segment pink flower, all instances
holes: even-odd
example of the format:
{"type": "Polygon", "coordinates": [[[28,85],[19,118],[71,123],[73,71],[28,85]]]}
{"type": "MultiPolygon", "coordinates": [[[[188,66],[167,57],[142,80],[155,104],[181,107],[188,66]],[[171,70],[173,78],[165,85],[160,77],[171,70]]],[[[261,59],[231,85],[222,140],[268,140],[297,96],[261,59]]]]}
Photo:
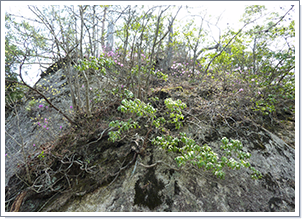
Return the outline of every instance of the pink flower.
{"type": "Polygon", "coordinates": [[[70,110],[71,109],[74,107],[70,106],[70,110]]]}
{"type": "Polygon", "coordinates": [[[261,93],[259,90],[258,92],[259,96],[261,93]]]}
{"type": "Polygon", "coordinates": [[[123,64],[120,65],[123,66],[123,64]]]}
{"type": "Polygon", "coordinates": [[[35,146],[35,144],[32,145],[35,146]]]}
{"type": "Polygon", "coordinates": [[[239,92],[243,91],[242,87],[240,90],[239,88],[239,92]]]}

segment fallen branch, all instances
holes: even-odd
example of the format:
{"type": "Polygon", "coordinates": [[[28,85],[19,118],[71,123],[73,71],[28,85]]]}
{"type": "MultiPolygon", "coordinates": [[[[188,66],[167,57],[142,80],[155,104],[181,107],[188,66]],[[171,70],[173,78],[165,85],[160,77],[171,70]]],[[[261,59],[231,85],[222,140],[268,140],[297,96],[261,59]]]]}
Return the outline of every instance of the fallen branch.
{"type": "Polygon", "coordinates": [[[18,195],[11,207],[10,213],[11,212],[19,212],[20,207],[23,201],[23,200],[27,193],[27,191],[24,191],[18,195]]]}
{"type": "Polygon", "coordinates": [[[26,86],[37,93],[44,98],[44,99],[50,106],[51,107],[55,109],[57,111],[63,116],[72,124],[76,125],[80,127],[77,123],[72,120],[65,114],[59,109],[55,106],[54,105],[45,95],[36,89],[30,86],[24,82],[22,78],[21,78],[23,82],[19,82],[12,80],[10,80],[6,79],[6,81],[19,84],[21,85],[25,85],[26,86]]]}

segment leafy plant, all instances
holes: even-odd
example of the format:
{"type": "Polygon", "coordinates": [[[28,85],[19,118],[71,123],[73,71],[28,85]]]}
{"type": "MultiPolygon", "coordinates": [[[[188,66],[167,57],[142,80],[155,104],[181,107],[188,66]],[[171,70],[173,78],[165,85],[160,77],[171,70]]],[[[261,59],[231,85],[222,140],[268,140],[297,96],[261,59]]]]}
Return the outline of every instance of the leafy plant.
{"type": "Polygon", "coordinates": [[[28,104],[25,109],[28,111],[31,111],[33,107],[37,104],[37,100],[33,99],[34,100],[31,100],[28,104]]]}
{"type": "Polygon", "coordinates": [[[187,107],[185,103],[181,103],[183,102],[181,100],[177,100],[175,101],[170,98],[166,99],[164,103],[165,103],[166,107],[170,110],[171,113],[170,114],[171,121],[170,122],[175,124],[176,129],[180,129],[181,125],[182,127],[182,123],[180,120],[184,119],[184,117],[182,113],[182,109],[186,108],[187,107]]]}
{"type": "Polygon", "coordinates": [[[21,100],[24,95],[25,91],[25,87],[15,82],[20,82],[21,80],[18,73],[18,67],[24,56],[27,61],[32,61],[35,59],[37,54],[36,51],[45,49],[46,45],[46,40],[40,32],[36,27],[32,26],[26,21],[17,22],[11,14],[7,13],[5,15],[5,26],[6,30],[5,37],[5,80],[6,78],[5,87],[5,91],[6,95],[5,100],[7,105],[12,102],[16,102],[21,100]]]}
{"type": "MultiPolygon", "coordinates": [[[[130,100],[132,99],[126,99],[122,100],[121,104],[118,108],[118,110],[124,113],[130,113],[135,114],[140,117],[148,118],[149,124],[145,125],[148,127],[152,127],[159,128],[167,122],[175,124],[177,130],[183,125],[181,121],[184,117],[182,113],[181,109],[186,108],[186,104],[181,102],[180,100],[175,101],[168,97],[164,102],[168,110],[167,115],[170,111],[170,116],[171,120],[166,121],[164,117],[156,117],[157,110],[150,103],[146,103],[138,99],[130,100]]],[[[121,138],[121,132],[128,130],[131,128],[135,128],[139,125],[131,119],[129,119],[128,122],[119,121],[111,122],[109,126],[118,128],[118,131],[113,131],[109,133],[110,140],[115,141],[121,138]]],[[[128,96],[128,98],[133,98],[133,93],[125,89],[125,92],[128,96]]]]}
{"type": "MultiPolygon", "coordinates": [[[[219,161],[218,156],[208,145],[199,146],[193,139],[187,137],[186,133],[180,133],[180,138],[167,135],[158,136],[152,139],[152,144],[156,146],[160,146],[165,150],[181,153],[181,156],[176,157],[175,160],[179,166],[184,165],[189,162],[198,167],[203,169],[212,170],[214,175],[224,180],[225,174],[222,169],[226,166],[232,169],[239,169],[243,167],[251,169],[253,172],[251,176],[254,180],[262,177],[261,173],[251,166],[247,160],[252,155],[242,150],[243,146],[241,142],[237,140],[228,140],[226,137],[222,138],[222,144],[221,148],[226,156],[222,156],[219,161]]],[[[166,121],[164,117],[156,117],[157,110],[152,106],[138,99],[132,100],[124,99],[121,103],[122,105],[118,107],[118,110],[124,113],[134,113],[138,116],[150,119],[150,124],[145,126],[153,127],[158,129],[163,126],[161,130],[165,130],[165,123],[174,123],[177,130],[182,126],[182,120],[184,117],[182,113],[182,109],[187,108],[186,104],[179,100],[174,101],[173,99],[167,98],[164,102],[168,111],[166,112],[172,120],[166,121]]],[[[110,122],[109,127],[118,128],[118,130],[109,132],[109,140],[114,141],[121,139],[121,134],[134,128],[140,127],[137,122],[130,118],[127,122],[118,120],[110,122]]]]}
{"type": "Polygon", "coordinates": [[[225,177],[225,173],[222,169],[226,166],[232,169],[240,169],[241,167],[248,168],[252,170],[251,178],[255,179],[262,178],[262,174],[250,165],[250,164],[247,160],[252,156],[248,153],[242,150],[243,147],[241,142],[237,140],[228,140],[225,136],[221,141],[222,143],[221,148],[226,156],[222,156],[219,161],[218,154],[213,151],[207,144],[200,146],[192,139],[187,137],[185,133],[180,133],[180,138],[173,137],[169,135],[154,138],[152,142],[155,145],[160,146],[164,149],[170,151],[181,153],[181,156],[176,157],[175,160],[179,166],[185,165],[188,162],[195,166],[208,170],[212,170],[214,175],[215,175],[219,178],[224,179],[225,177]],[[237,160],[231,156],[236,156],[237,160]],[[180,144],[183,147],[179,147],[180,144]]]}
{"type": "Polygon", "coordinates": [[[84,71],[89,69],[93,69],[97,71],[98,74],[106,75],[106,67],[112,67],[110,66],[114,65],[114,61],[110,58],[106,57],[105,58],[103,54],[101,54],[100,57],[94,57],[94,56],[87,58],[82,59],[84,60],[80,60],[79,64],[76,67],[76,69],[80,71],[84,71]]]}
{"type": "Polygon", "coordinates": [[[118,130],[116,131],[110,131],[109,134],[109,140],[113,141],[114,142],[122,138],[121,137],[122,132],[124,132],[128,131],[133,128],[136,129],[137,127],[141,128],[138,125],[138,122],[134,122],[131,117],[129,120],[125,122],[123,121],[118,121],[120,120],[113,121],[109,123],[109,127],[118,128],[118,130]]]}
{"type": "Polygon", "coordinates": [[[38,157],[40,160],[44,159],[45,155],[44,156],[44,151],[42,151],[38,156],[38,157]]]}

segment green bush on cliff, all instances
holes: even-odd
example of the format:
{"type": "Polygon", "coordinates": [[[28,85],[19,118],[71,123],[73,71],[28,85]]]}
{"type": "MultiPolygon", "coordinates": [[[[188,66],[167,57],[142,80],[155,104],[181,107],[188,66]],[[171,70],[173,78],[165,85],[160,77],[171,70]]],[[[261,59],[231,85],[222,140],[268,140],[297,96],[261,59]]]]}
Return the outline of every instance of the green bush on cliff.
{"type": "MultiPolygon", "coordinates": [[[[221,148],[224,154],[219,161],[218,154],[214,152],[212,148],[207,145],[199,146],[194,140],[190,138],[184,133],[180,133],[178,138],[168,135],[157,136],[152,139],[152,144],[156,146],[160,146],[164,149],[170,152],[171,151],[180,153],[181,155],[176,157],[175,160],[179,166],[185,165],[188,162],[195,166],[208,170],[212,170],[214,175],[224,180],[225,174],[223,170],[225,166],[231,169],[249,168],[252,172],[251,177],[254,179],[262,178],[261,173],[251,166],[247,160],[252,156],[248,153],[243,151],[243,144],[238,140],[229,140],[224,136],[221,141],[222,143],[221,148]]],[[[120,112],[127,113],[137,114],[137,116],[146,118],[148,122],[145,126],[151,129],[161,131],[165,130],[165,126],[169,123],[175,124],[175,128],[179,130],[182,125],[182,120],[184,117],[182,113],[182,109],[186,108],[186,104],[179,100],[174,100],[169,98],[164,101],[165,105],[168,110],[166,112],[169,116],[170,120],[167,120],[163,117],[157,117],[157,110],[150,103],[146,103],[138,99],[131,100],[129,96],[129,99],[124,99],[118,109],[120,112]]],[[[118,120],[110,122],[109,126],[118,130],[109,132],[109,140],[116,141],[120,139],[122,133],[130,130],[131,129],[139,127],[139,123],[131,118],[127,121],[120,121],[118,120]]]]}

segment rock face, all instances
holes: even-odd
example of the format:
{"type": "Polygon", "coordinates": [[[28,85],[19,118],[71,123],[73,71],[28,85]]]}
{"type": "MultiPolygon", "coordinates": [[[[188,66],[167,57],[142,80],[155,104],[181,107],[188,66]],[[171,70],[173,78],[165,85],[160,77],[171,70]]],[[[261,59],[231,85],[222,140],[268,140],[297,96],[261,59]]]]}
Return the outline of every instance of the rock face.
{"type": "MultiPolygon", "coordinates": [[[[262,180],[252,180],[249,175],[245,170],[226,170],[226,175],[225,180],[218,179],[211,172],[193,169],[184,170],[178,171],[171,154],[159,148],[155,148],[149,152],[150,155],[143,158],[138,158],[137,165],[134,165],[121,174],[117,178],[112,184],[101,187],[90,193],[80,196],[74,196],[72,199],[64,200],[65,195],[60,199],[65,201],[59,208],[56,201],[42,211],[87,212],[295,212],[295,165],[294,150],[288,146],[280,139],[270,132],[260,130],[256,133],[263,139],[264,150],[253,143],[248,144],[247,148],[251,150],[252,155],[251,159],[252,163],[263,173],[264,177],[262,180]],[[148,168],[146,167],[154,164],[158,165],[148,168]]],[[[215,146],[215,141],[210,145],[215,146]]]]}
{"type": "MultiPolygon", "coordinates": [[[[190,166],[179,168],[174,160],[176,153],[168,152],[157,146],[148,146],[144,155],[135,154],[133,143],[112,143],[108,141],[108,137],[105,127],[101,126],[91,134],[84,135],[86,139],[79,139],[68,145],[77,149],[75,154],[70,154],[63,159],[71,170],[68,178],[60,177],[60,172],[57,173],[56,179],[64,179],[58,185],[54,184],[54,189],[70,185],[71,189],[62,192],[49,190],[44,193],[38,194],[26,189],[19,211],[94,212],[295,212],[295,150],[274,134],[260,126],[251,125],[249,130],[241,132],[240,139],[244,146],[244,150],[251,153],[250,164],[261,172],[264,177],[260,180],[251,180],[249,171],[244,169],[238,170],[225,169],[226,176],[224,180],[217,178],[209,171],[204,171],[190,166]]],[[[29,152],[35,151],[33,144],[39,145],[49,141],[54,141],[60,134],[58,127],[68,128],[68,122],[62,121],[62,117],[55,112],[36,107],[35,111],[27,112],[24,107],[19,109],[20,131],[26,145],[25,149],[29,152]],[[33,124],[33,118],[51,118],[55,129],[47,136],[48,132],[33,124]]],[[[16,175],[17,166],[22,157],[21,150],[11,137],[20,142],[20,133],[16,128],[17,118],[11,114],[6,121],[6,131],[12,136],[6,135],[6,151],[10,153],[6,159],[6,201],[20,192],[21,184],[16,175]]],[[[199,143],[207,142],[215,151],[219,151],[221,137],[235,138],[232,131],[223,126],[217,129],[218,135],[210,132],[209,126],[199,130],[186,124],[181,131],[186,132],[189,136],[196,137],[199,143]]],[[[66,80],[61,69],[50,78],[45,78],[38,83],[60,86],[60,94],[51,96],[52,102],[61,109],[65,109],[67,113],[71,102],[69,95],[69,88],[65,86],[66,80]]],[[[99,88],[100,84],[91,80],[92,88],[99,88]]],[[[53,151],[61,153],[66,149],[61,148],[53,151]]],[[[31,159],[38,161],[37,155],[31,155],[31,159]]],[[[104,109],[103,116],[104,121],[107,117],[104,109]]]]}
{"type": "MultiPolygon", "coordinates": [[[[15,112],[11,112],[6,118],[5,127],[6,134],[5,139],[6,154],[8,154],[5,161],[5,185],[7,185],[9,178],[16,172],[18,165],[24,164],[21,148],[16,142],[21,143],[23,137],[23,143],[24,141],[26,155],[30,154],[36,150],[38,146],[44,143],[55,140],[69,124],[67,120],[55,110],[50,108],[46,102],[39,102],[44,100],[43,98],[31,91],[30,90],[28,97],[24,98],[22,106],[17,107],[20,131],[18,128],[18,119],[15,115],[15,112]],[[30,105],[28,104],[33,98],[38,102],[28,110],[25,108],[30,105]],[[39,108],[39,104],[43,104],[43,107],[39,108]],[[37,122],[40,122],[41,126],[37,125],[37,122]],[[44,123],[47,118],[48,123],[44,123]]],[[[46,96],[56,107],[60,109],[66,114],[71,117],[71,111],[70,106],[72,106],[72,102],[70,96],[70,90],[64,70],[60,69],[56,73],[52,73],[39,80],[35,86],[36,88],[41,89],[46,96]],[[60,93],[55,92],[60,90],[60,93]]],[[[90,76],[89,77],[90,84],[92,88],[100,88],[100,83],[90,76]]],[[[84,100],[84,87],[81,92],[82,100],[84,100]]],[[[82,107],[84,104],[82,101],[82,107]]]]}

